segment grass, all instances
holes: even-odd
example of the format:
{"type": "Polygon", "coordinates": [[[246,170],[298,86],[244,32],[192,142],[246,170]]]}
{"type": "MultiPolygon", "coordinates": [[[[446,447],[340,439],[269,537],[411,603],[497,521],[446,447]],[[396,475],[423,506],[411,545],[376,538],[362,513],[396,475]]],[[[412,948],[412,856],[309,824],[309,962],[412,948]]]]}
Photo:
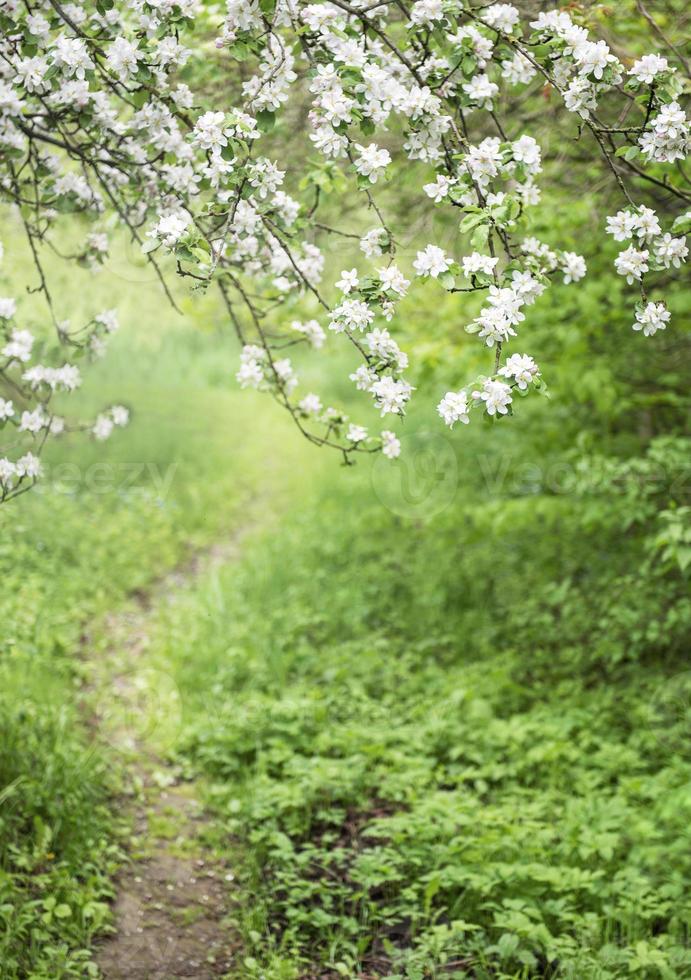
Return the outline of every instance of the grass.
{"type": "MultiPolygon", "coordinates": [[[[429,519],[392,513],[372,495],[372,475],[363,470],[340,479],[327,476],[275,531],[248,547],[246,557],[161,614],[155,653],[173,667],[186,711],[178,755],[211,781],[210,800],[242,867],[241,918],[249,954],[237,976],[288,978],[327,975],[421,978],[431,976],[610,978],[691,976],[687,896],[691,770],[685,738],[690,678],[681,672],[691,616],[686,586],[676,575],[629,575],[642,546],[637,535],[623,539],[606,506],[585,530],[587,503],[581,495],[503,494],[487,501],[469,481],[461,483],[448,507],[429,519]],[[651,623],[667,616],[664,643],[651,623]]],[[[402,472],[393,470],[387,498],[393,499],[402,472]]]]}

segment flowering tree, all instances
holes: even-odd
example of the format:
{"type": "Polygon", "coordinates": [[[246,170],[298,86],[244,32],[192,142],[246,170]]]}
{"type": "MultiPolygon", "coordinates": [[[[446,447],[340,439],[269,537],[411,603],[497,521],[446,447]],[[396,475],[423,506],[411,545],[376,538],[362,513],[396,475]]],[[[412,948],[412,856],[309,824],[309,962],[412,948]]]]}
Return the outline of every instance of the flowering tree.
{"type": "MultiPolygon", "coordinates": [[[[404,376],[409,361],[386,326],[414,279],[433,279],[449,293],[484,293],[485,305],[465,329],[488,348],[487,373],[444,395],[437,409],[445,424],[468,423],[473,412],[493,420],[511,413],[515,398],[544,388],[540,370],[530,354],[505,350],[525,321],[527,309],[557,275],[570,284],[586,276],[585,259],[525,235],[525,214],[540,204],[540,179],[558,181],[559,167],[544,169],[541,150],[520,110],[538,90],[561,108],[556,117],[588,145],[588,160],[600,159],[622,204],[602,225],[621,245],[615,269],[632,286],[632,327],[647,336],[667,327],[671,314],[656,293],[656,278],[686,261],[691,191],[681,168],[690,132],[681,103],[689,65],[640,3],[659,51],[623,63],[603,40],[590,36],[585,11],[545,10],[472,0],[327,0],[228,0],[223,18],[197,0],[100,0],[87,5],[46,0],[0,0],[0,189],[19,212],[58,339],[78,353],[98,352],[117,321],[108,310],[76,333],[59,320],[41,259],[66,211],[91,222],[82,247],[73,258],[85,264],[104,261],[113,224],[126,228],[166,287],[162,258],[172,254],[178,273],[202,289],[214,282],[243,347],[237,378],[241,386],[269,391],[311,442],[336,448],[348,463],[357,451],[399,455],[400,442],[390,427],[374,437],[316,394],[302,392],[286,349],[303,343],[320,349],[331,331],[353,346],[361,362],[350,378],[385,417],[403,416],[414,389],[404,376]],[[469,239],[468,255],[452,256],[433,241],[420,248],[410,270],[397,265],[397,231],[378,199],[379,188],[397,168],[415,168],[422,206],[445,209],[469,239]],[[362,193],[367,221],[356,233],[326,223],[323,213],[348,180],[362,193]],[[325,280],[324,243],[333,236],[355,239],[372,268],[344,270],[333,284],[325,280]],[[296,296],[308,297],[320,313],[305,321],[277,317],[276,309],[291,310],[296,296]],[[675,203],[667,228],[650,205],[649,188],[675,203]],[[308,106],[307,127],[298,127],[293,106],[308,106]],[[261,154],[264,144],[288,164],[261,154]]],[[[15,298],[0,299],[0,328],[4,333],[0,377],[16,399],[0,399],[0,420],[36,445],[17,459],[0,450],[2,498],[21,491],[38,474],[37,447],[65,425],[48,407],[52,392],[78,385],[76,367],[31,363],[33,337],[18,324],[15,298]]],[[[90,425],[100,439],[128,417],[118,405],[90,425]]]]}

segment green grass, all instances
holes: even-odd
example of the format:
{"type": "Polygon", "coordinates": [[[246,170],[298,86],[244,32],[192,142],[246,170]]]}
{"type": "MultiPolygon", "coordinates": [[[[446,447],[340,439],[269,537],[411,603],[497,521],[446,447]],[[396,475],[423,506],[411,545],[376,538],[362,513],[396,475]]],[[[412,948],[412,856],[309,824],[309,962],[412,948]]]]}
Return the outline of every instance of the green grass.
{"type": "MultiPolygon", "coordinates": [[[[104,922],[115,855],[111,842],[112,819],[105,804],[118,773],[94,750],[76,706],[82,656],[97,655],[103,636],[83,637],[84,626],[184,558],[186,553],[231,530],[250,495],[273,481],[280,500],[280,485],[288,482],[284,461],[275,459],[259,401],[208,388],[183,398],[173,376],[171,388],[130,382],[129,391],[138,411],[131,429],[111,441],[105,450],[84,443],[52,458],[47,467],[49,486],[2,509],[2,566],[3,584],[0,609],[4,626],[0,672],[0,801],[0,956],[6,977],[85,977],[86,949],[96,928],[104,922]],[[70,918],[45,920],[44,900],[53,895],[71,908],[70,918]],[[151,476],[173,474],[162,491],[151,476]],[[134,475],[134,485],[122,485],[134,475]]],[[[303,446],[293,441],[298,456],[303,446]]]]}
{"type": "MultiPolygon", "coordinates": [[[[243,561],[213,577],[161,616],[155,655],[173,666],[186,710],[179,755],[211,781],[210,800],[243,872],[241,914],[249,954],[237,975],[276,978],[334,974],[418,978],[430,976],[614,978],[691,976],[688,899],[691,780],[687,721],[691,682],[684,666],[691,621],[688,591],[678,572],[640,568],[641,534],[623,535],[606,500],[530,492],[483,499],[471,480],[462,480],[448,508],[428,519],[395,515],[374,496],[369,472],[328,477],[272,532],[248,547],[243,561]]],[[[387,491],[375,473],[380,497],[395,500],[402,474],[394,468],[387,491]]],[[[480,437],[464,434],[464,453],[481,447],[480,437]]]]}

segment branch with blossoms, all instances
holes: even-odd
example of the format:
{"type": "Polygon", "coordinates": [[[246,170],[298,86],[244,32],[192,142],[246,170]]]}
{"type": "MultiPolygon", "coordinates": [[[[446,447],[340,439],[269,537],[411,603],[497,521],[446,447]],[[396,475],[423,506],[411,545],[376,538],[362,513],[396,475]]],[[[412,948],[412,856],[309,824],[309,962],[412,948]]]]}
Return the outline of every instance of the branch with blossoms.
{"type": "MultiPolygon", "coordinates": [[[[31,331],[16,326],[16,300],[4,296],[0,300],[0,439],[0,504],[20,495],[32,487],[41,475],[40,456],[48,438],[58,437],[68,432],[89,431],[98,442],[107,439],[117,427],[125,426],[129,420],[129,410],[120,404],[104,410],[94,421],[70,420],[53,410],[52,402],[55,394],[74,392],[81,385],[81,372],[73,363],[49,364],[56,356],[37,342],[31,331]]],[[[103,349],[103,337],[114,332],[118,326],[114,310],[105,310],[70,338],[71,345],[97,354],[103,349]]],[[[60,324],[63,335],[68,336],[68,324],[60,324]]]]}
{"type": "Polygon", "coordinates": [[[420,0],[391,4],[351,0],[228,0],[221,24],[194,0],[98,0],[95,5],[0,0],[0,192],[20,210],[43,292],[64,343],[39,252],[54,242],[62,213],[76,213],[92,225],[77,261],[101,261],[109,249],[105,227],[112,215],[141,247],[163,285],[168,257],[196,290],[215,283],[242,348],[238,384],[270,393],[312,443],[336,449],[347,463],[364,451],[397,457],[401,444],[391,427],[373,435],[318,393],[302,391],[288,349],[346,342],[360,363],[349,376],[385,419],[402,419],[415,389],[405,375],[410,366],[394,335],[398,304],[417,281],[431,280],[450,293],[484,293],[485,303],[465,329],[488,349],[488,372],[443,397],[438,410],[445,423],[468,422],[473,411],[492,421],[512,413],[515,397],[546,391],[540,370],[531,355],[507,350],[529,323],[528,309],[556,277],[575,283],[587,274],[585,258],[525,234],[528,211],[540,207],[542,183],[558,172],[529,131],[531,94],[551,98],[553,120],[584,146],[584,164],[600,159],[619,204],[602,229],[623,245],[614,267],[639,293],[632,312],[633,328],[647,337],[669,326],[670,313],[656,289],[686,261],[691,188],[682,168],[690,131],[682,103],[688,87],[687,66],[672,44],[651,29],[665,50],[623,63],[604,40],[589,34],[586,10],[524,12],[516,5],[468,0],[420,0]],[[389,215],[381,190],[399,168],[416,175],[420,209],[437,209],[469,239],[468,255],[450,255],[435,241],[420,248],[409,269],[399,257],[407,219],[389,215]],[[366,268],[345,269],[332,283],[323,248],[331,240],[357,242],[366,268]],[[362,197],[362,227],[334,227],[334,205],[350,187],[362,197]],[[207,93],[199,66],[211,58],[217,88],[207,93]],[[307,106],[307,133],[297,130],[291,113],[307,106]],[[292,313],[298,303],[315,314],[296,320],[292,313]],[[650,207],[662,198],[665,214],[650,207]]]}

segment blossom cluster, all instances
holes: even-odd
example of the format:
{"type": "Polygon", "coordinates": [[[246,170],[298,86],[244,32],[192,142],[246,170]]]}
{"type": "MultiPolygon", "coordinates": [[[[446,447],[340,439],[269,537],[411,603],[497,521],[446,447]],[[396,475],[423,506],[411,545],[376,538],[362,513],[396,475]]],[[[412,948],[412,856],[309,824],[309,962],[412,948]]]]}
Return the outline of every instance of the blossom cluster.
{"type": "MultiPolygon", "coordinates": [[[[109,437],[115,427],[126,426],[129,420],[129,409],[117,404],[103,412],[93,421],[69,421],[53,407],[54,395],[73,392],[80,387],[82,380],[80,368],[72,362],[52,363],[61,357],[61,347],[52,350],[30,330],[18,325],[18,303],[13,297],[0,297],[0,420],[0,503],[25,491],[39,478],[41,471],[40,455],[46,440],[69,431],[89,431],[96,440],[103,440],[109,437]]],[[[95,355],[102,352],[105,337],[119,328],[114,310],[105,310],[79,331],[69,334],[74,353],[95,355]]],[[[69,324],[62,322],[59,327],[63,335],[67,335],[69,324]]]]}
{"type": "Polygon", "coordinates": [[[531,356],[520,354],[512,354],[493,377],[480,377],[475,384],[460,390],[447,392],[438,405],[438,412],[443,421],[451,428],[458,421],[468,425],[470,418],[470,410],[481,408],[490,420],[512,413],[513,394],[524,396],[528,391],[530,385],[539,390],[545,390],[539,368],[531,356]]]}
{"type": "Polygon", "coordinates": [[[669,232],[663,232],[659,218],[653,210],[645,206],[626,208],[607,218],[607,231],[616,242],[631,243],[621,250],[615,260],[615,267],[618,274],[626,278],[628,284],[639,283],[642,303],[637,309],[633,330],[643,330],[645,336],[652,336],[656,331],[665,329],[671,315],[663,302],[649,302],[645,289],[645,277],[649,272],[676,269],[686,262],[689,252],[684,236],[674,236],[669,232]]]}
{"type": "MultiPolygon", "coordinates": [[[[671,275],[688,258],[684,225],[663,231],[661,219],[638,197],[645,168],[657,168],[654,179],[687,205],[691,195],[658,171],[684,159],[690,131],[673,53],[653,52],[626,63],[588,29],[585,15],[556,8],[526,17],[511,3],[474,4],[463,0],[416,0],[408,6],[334,2],[227,0],[221,17],[197,0],[111,0],[104,4],[0,1],[0,195],[18,206],[33,202],[24,226],[35,256],[59,229],[62,213],[78,213],[89,226],[76,260],[92,267],[107,257],[113,215],[125,227],[165,286],[169,261],[200,290],[215,283],[242,346],[237,381],[243,387],[270,392],[312,442],[336,448],[348,462],[355,453],[377,451],[395,459],[401,446],[391,428],[375,436],[313,392],[304,392],[287,347],[348,344],[357,362],[349,377],[381,416],[401,420],[415,391],[408,356],[397,340],[397,311],[408,291],[427,279],[451,293],[479,293],[485,301],[466,327],[489,350],[492,372],[445,396],[438,409],[445,423],[467,422],[474,408],[492,420],[512,413],[514,397],[545,388],[531,355],[507,352],[528,319],[528,310],[554,279],[574,284],[588,273],[584,256],[544,243],[527,233],[528,211],[541,205],[544,152],[519,110],[530,87],[557,101],[569,132],[585,133],[623,201],[607,221],[607,231],[624,244],[615,269],[641,292],[633,327],[649,337],[671,320],[665,303],[648,295],[651,274],[671,275]],[[410,170],[419,192],[419,210],[437,208],[469,239],[463,255],[451,255],[438,241],[415,243],[416,258],[407,266],[400,254],[400,235],[378,202],[399,169],[410,170]],[[329,204],[349,185],[362,195],[367,226],[344,230],[329,222],[329,204]],[[348,270],[327,262],[328,245],[334,238],[359,245],[358,263],[348,270]],[[308,124],[304,142],[296,124],[297,110],[308,124]]],[[[78,383],[71,365],[34,365],[20,382],[36,401],[78,383]]],[[[104,313],[79,340],[61,327],[39,264],[40,280],[59,338],[98,354],[114,318],[104,313]]],[[[6,335],[8,365],[23,364],[29,339],[14,327],[6,335]]],[[[43,400],[23,430],[39,436],[52,426],[43,400]]],[[[112,409],[92,426],[97,439],[107,436],[123,415],[112,409]]],[[[16,312],[11,299],[0,299],[0,323],[10,323],[16,312]]]]}

